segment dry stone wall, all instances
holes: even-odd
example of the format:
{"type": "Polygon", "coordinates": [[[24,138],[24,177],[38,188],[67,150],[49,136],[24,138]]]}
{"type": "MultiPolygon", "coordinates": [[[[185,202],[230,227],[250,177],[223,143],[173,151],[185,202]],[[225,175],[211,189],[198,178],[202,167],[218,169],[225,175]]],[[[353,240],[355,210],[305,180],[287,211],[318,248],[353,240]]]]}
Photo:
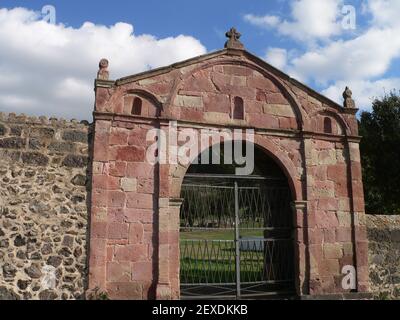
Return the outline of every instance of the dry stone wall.
{"type": "Polygon", "coordinates": [[[69,121],[2,114],[0,112],[0,299],[83,299],[87,278],[88,201],[87,169],[89,158],[90,124],[83,122],[69,121]]]}
{"type": "Polygon", "coordinates": [[[370,280],[371,290],[376,298],[381,299],[400,299],[400,216],[380,216],[368,215],[367,220],[369,244],[369,258],[370,280]]]}

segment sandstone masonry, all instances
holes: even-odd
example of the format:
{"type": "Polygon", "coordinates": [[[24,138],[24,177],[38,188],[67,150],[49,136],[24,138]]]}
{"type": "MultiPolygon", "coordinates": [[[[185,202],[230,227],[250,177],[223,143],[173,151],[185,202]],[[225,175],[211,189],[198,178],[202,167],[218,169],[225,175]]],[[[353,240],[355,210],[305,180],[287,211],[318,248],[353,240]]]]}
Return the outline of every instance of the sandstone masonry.
{"type": "Polygon", "coordinates": [[[179,241],[181,186],[189,165],[163,164],[151,165],[145,159],[147,148],[146,133],[153,128],[167,130],[171,121],[178,123],[178,129],[254,129],[254,144],[280,166],[286,175],[292,193],[295,275],[296,293],[301,298],[336,295],[357,298],[353,291],[342,286],[343,266],[354,266],[357,271],[356,292],[362,294],[371,290],[379,296],[399,297],[398,240],[399,233],[391,218],[365,216],[356,109],[350,88],[345,89],[343,106],[339,105],[286,75],[243,49],[239,33],[232,28],[225,49],[163,68],[113,81],[109,80],[108,61],[104,59],[100,62],[95,88],[94,125],[83,122],[0,114],[0,299],[81,299],[95,292],[105,293],[112,299],[180,299],[180,262],[179,241]]]}
{"type": "MultiPolygon", "coordinates": [[[[89,148],[88,140],[90,129],[88,124],[22,116],[0,114],[0,144],[19,147],[0,147],[0,300],[9,299],[82,299],[87,288],[87,257],[88,215],[86,202],[90,193],[86,166],[81,167],[81,161],[86,162],[89,156],[89,148]],[[56,287],[51,290],[43,289],[41,283],[45,275],[42,271],[45,266],[55,267],[56,271],[56,287]],[[48,147],[53,143],[71,142],[76,153],[50,152],[48,147]],[[27,165],[22,161],[32,152],[38,152],[36,157],[45,159],[46,165],[27,165]],[[35,147],[35,141],[43,143],[41,148],[35,147]],[[77,155],[78,162],[70,162],[77,155]]],[[[369,244],[369,280],[371,291],[375,298],[400,299],[400,216],[376,216],[366,215],[366,222],[369,244]]],[[[123,179],[122,184],[128,191],[136,185],[129,179],[123,179]]],[[[339,214],[339,224],[346,224],[346,216],[339,214]]],[[[133,234],[140,235],[140,228],[133,234]]],[[[334,247],[329,254],[335,255],[334,247]]],[[[146,174],[142,166],[141,173],[146,174]]]]}

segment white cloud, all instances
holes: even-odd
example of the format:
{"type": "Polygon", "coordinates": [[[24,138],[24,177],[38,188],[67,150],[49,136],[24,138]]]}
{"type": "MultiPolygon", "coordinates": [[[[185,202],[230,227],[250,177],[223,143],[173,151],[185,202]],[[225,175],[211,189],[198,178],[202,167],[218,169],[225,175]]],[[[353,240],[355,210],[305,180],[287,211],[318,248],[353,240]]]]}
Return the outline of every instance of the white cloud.
{"type": "Polygon", "coordinates": [[[268,48],[264,60],[273,66],[279,69],[284,70],[286,66],[287,62],[288,54],[286,49],[278,48],[268,48]]]}
{"type": "Polygon", "coordinates": [[[99,60],[104,57],[110,60],[110,76],[114,79],[172,63],[205,53],[206,49],[196,38],[181,35],[164,39],[158,39],[150,35],[135,35],[132,24],[118,23],[109,27],[86,22],[79,28],[66,27],[62,24],[52,25],[40,20],[38,14],[25,8],[15,9],[0,9],[0,111],[55,116],[70,118],[89,119],[93,108],[93,81],[96,75],[99,60]]]}
{"type": "Polygon", "coordinates": [[[323,91],[323,94],[342,105],[343,99],[342,94],[346,86],[350,86],[353,93],[353,98],[356,100],[357,106],[364,110],[369,110],[372,103],[375,98],[381,98],[385,93],[389,93],[393,90],[400,88],[400,78],[389,78],[373,81],[365,81],[361,80],[347,81],[339,81],[334,84],[323,91]]]}
{"type": "Polygon", "coordinates": [[[390,26],[399,26],[400,24],[399,14],[400,10],[400,0],[368,0],[365,4],[365,11],[370,13],[373,18],[372,23],[376,26],[381,26],[385,27],[390,26]]]}
{"type": "Polygon", "coordinates": [[[275,27],[281,22],[280,18],[276,16],[267,15],[263,16],[258,16],[251,14],[247,14],[244,16],[244,20],[249,23],[256,26],[264,28],[275,27]]]}
{"type": "Polygon", "coordinates": [[[359,10],[363,14],[370,14],[370,19],[363,28],[359,27],[356,33],[347,33],[351,38],[335,37],[341,35],[341,25],[342,19],[339,17],[344,0],[334,0],[319,1],[311,0],[291,0],[291,21],[276,17],[279,22],[275,26],[279,33],[288,37],[303,41],[304,47],[303,52],[295,51],[290,53],[284,64],[283,51],[281,57],[278,51],[268,49],[266,59],[273,61],[292,76],[303,82],[314,83],[326,89],[322,92],[339,103],[343,102],[342,93],[346,85],[350,86],[360,108],[365,109],[370,108],[373,97],[380,97],[386,92],[400,88],[400,78],[387,75],[391,68],[400,57],[400,20],[397,15],[400,10],[400,0],[365,0],[359,10]]]}
{"type": "Polygon", "coordinates": [[[293,71],[301,75],[306,80],[312,79],[322,84],[331,81],[342,79],[354,80],[359,79],[368,79],[383,76],[388,70],[393,59],[400,57],[400,38],[397,36],[400,30],[387,28],[385,29],[378,29],[372,28],[357,38],[346,41],[339,40],[322,47],[316,49],[312,49],[300,56],[293,59],[292,64],[293,71]]]}
{"type": "Polygon", "coordinates": [[[275,27],[280,34],[291,37],[297,40],[302,41],[325,40],[331,36],[338,35],[342,32],[341,21],[340,17],[343,0],[326,0],[322,1],[310,0],[293,0],[291,4],[291,20],[282,20],[278,17],[269,15],[263,16],[259,16],[248,14],[243,18],[250,23],[259,27],[268,28],[275,27]]]}

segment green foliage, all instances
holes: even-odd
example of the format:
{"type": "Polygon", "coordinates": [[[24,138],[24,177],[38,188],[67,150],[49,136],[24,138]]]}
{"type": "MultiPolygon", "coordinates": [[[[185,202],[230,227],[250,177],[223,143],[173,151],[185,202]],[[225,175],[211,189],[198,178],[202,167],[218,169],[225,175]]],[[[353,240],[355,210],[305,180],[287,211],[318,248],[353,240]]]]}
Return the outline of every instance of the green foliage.
{"type": "Polygon", "coordinates": [[[393,92],[379,99],[376,99],[373,103],[373,112],[362,112],[360,123],[360,134],[363,138],[360,146],[362,158],[364,186],[365,190],[366,209],[367,213],[376,214],[400,214],[400,94],[393,92]]]}

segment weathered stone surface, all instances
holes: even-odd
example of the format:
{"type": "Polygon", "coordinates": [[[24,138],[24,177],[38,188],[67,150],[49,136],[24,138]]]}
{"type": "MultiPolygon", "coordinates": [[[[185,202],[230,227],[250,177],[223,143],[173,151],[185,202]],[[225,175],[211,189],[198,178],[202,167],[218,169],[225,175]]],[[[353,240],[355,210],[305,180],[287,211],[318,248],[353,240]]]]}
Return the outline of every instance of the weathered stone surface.
{"type": "Polygon", "coordinates": [[[180,95],[176,97],[175,101],[175,105],[179,106],[179,107],[198,108],[202,108],[203,106],[203,102],[201,97],[193,96],[182,96],[180,95]]]}
{"type": "Polygon", "coordinates": [[[126,192],[136,192],[137,188],[137,179],[128,178],[125,178],[121,179],[121,189],[126,192]]]}
{"type": "Polygon", "coordinates": [[[371,290],[377,299],[400,299],[400,256],[399,252],[400,248],[400,240],[398,237],[400,230],[400,216],[377,216],[367,215],[367,227],[369,243],[369,279],[371,290]]]}
{"type": "Polygon", "coordinates": [[[74,177],[71,181],[71,183],[75,185],[76,186],[85,186],[87,182],[87,177],[85,175],[79,174],[75,176],[74,177]]]}
{"type": "Polygon", "coordinates": [[[12,290],[7,288],[3,286],[1,286],[0,289],[0,300],[6,300],[11,301],[20,300],[19,296],[12,290]]]}
{"type": "Polygon", "coordinates": [[[66,131],[88,132],[88,128],[83,125],[53,120],[51,127],[42,127],[42,122],[25,124],[22,120],[17,124],[11,123],[3,124],[0,116],[0,130],[4,127],[4,135],[0,135],[0,140],[4,141],[0,150],[0,287],[0,299],[83,299],[87,274],[86,258],[87,254],[86,245],[88,217],[85,203],[87,191],[85,186],[86,176],[86,166],[74,168],[61,166],[65,156],[70,154],[88,158],[89,145],[86,138],[84,143],[81,135],[62,138],[66,131]],[[51,283],[54,276],[57,280],[49,292],[42,287],[42,280],[51,283]],[[70,274],[74,275],[73,283],[62,281],[67,276],[71,280],[70,274]],[[60,252],[73,258],[64,257],[60,252]],[[57,270],[48,269],[57,266],[57,270]],[[63,252],[64,247],[69,252],[63,252]],[[27,150],[16,149],[22,147],[27,150]],[[76,257],[71,254],[76,252],[76,257]],[[80,140],[75,142],[70,140],[80,140]]]}
{"type": "Polygon", "coordinates": [[[30,283],[30,281],[18,280],[17,285],[20,290],[26,290],[28,287],[30,283]]]}
{"type": "Polygon", "coordinates": [[[38,201],[34,200],[31,204],[30,202],[29,208],[31,212],[36,213],[41,215],[45,215],[48,214],[48,213],[51,208],[49,205],[43,202],[38,201]]]}
{"type": "Polygon", "coordinates": [[[76,155],[72,155],[72,154],[65,157],[62,163],[63,166],[73,168],[83,168],[87,166],[88,162],[88,157],[84,156],[76,155]]]}
{"type": "Polygon", "coordinates": [[[32,264],[31,266],[25,269],[25,272],[30,278],[35,279],[39,279],[42,275],[42,274],[41,270],[39,266],[35,264],[32,264]]]}
{"type": "Polygon", "coordinates": [[[30,140],[29,138],[29,148],[33,150],[38,150],[44,147],[46,145],[39,139],[35,138],[31,138],[30,140]]]}
{"type": "Polygon", "coordinates": [[[4,125],[0,124],[0,136],[4,136],[6,133],[6,127],[4,125]]]}
{"type": "Polygon", "coordinates": [[[0,148],[7,149],[23,149],[25,146],[25,140],[21,138],[13,137],[12,138],[8,138],[0,139],[0,148]]]}
{"type": "Polygon", "coordinates": [[[48,165],[49,161],[49,158],[46,156],[40,153],[36,152],[28,152],[22,154],[22,160],[25,164],[33,166],[44,166],[48,165]]]}
{"type": "Polygon", "coordinates": [[[46,290],[41,292],[40,291],[39,298],[41,300],[56,300],[58,297],[58,295],[54,292],[50,290],[46,290]]]}
{"type": "Polygon", "coordinates": [[[47,260],[47,264],[56,268],[58,268],[61,264],[63,260],[62,257],[56,256],[52,256],[47,260]]]}
{"type": "Polygon", "coordinates": [[[19,235],[15,238],[14,242],[14,245],[17,247],[21,247],[25,245],[26,245],[26,239],[24,238],[20,235],[19,235]]]}
{"type": "Polygon", "coordinates": [[[4,266],[3,264],[3,274],[4,278],[8,279],[11,278],[11,279],[15,277],[17,270],[13,265],[9,264],[5,264],[4,266]]]}
{"type": "Polygon", "coordinates": [[[87,132],[81,131],[71,130],[67,130],[69,131],[64,131],[62,137],[63,140],[73,142],[88,143],[88,136],[87,132]]]}
{"type": "Polygon", "coordinates": [[[54,142],[49,145],[48,149],[51,151],[64,154],[65,153],[73,153],[75,150],[75,144],[74,144],[70,142],[54,142]]]}
{"type": "Polygon", "coordinates": [[[55,134],[55,130],[51,128],[33,128],[30,133],[31,138],[32,137],[44,139],[49,139],[53,138],[55,134]]]}

